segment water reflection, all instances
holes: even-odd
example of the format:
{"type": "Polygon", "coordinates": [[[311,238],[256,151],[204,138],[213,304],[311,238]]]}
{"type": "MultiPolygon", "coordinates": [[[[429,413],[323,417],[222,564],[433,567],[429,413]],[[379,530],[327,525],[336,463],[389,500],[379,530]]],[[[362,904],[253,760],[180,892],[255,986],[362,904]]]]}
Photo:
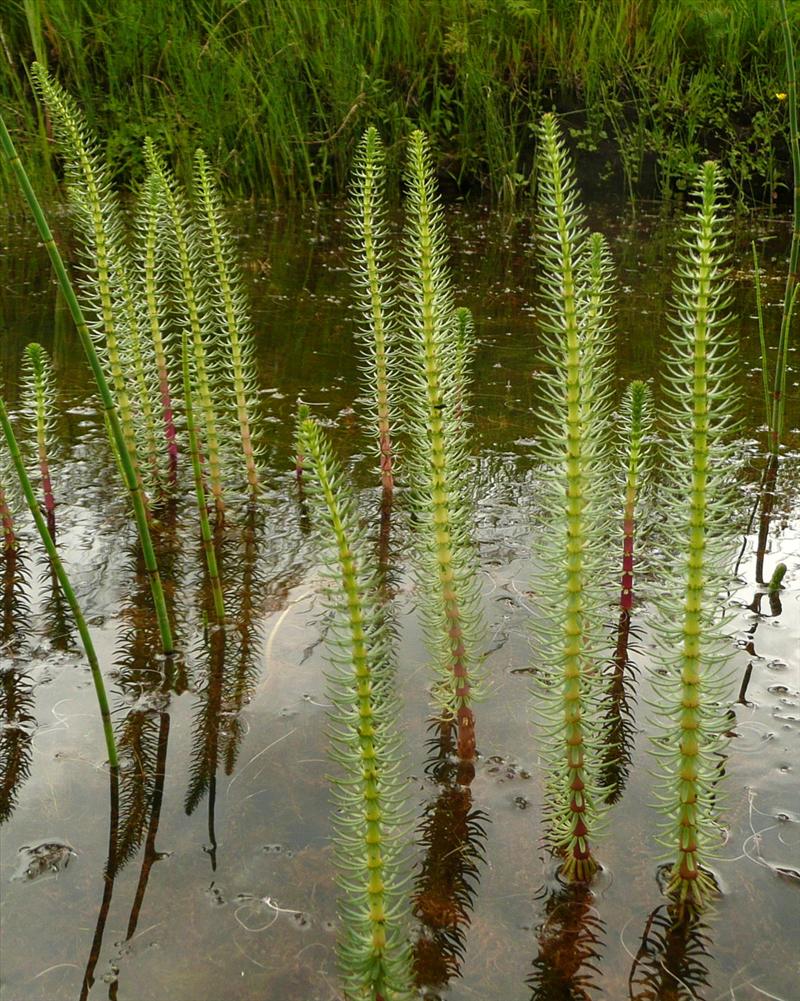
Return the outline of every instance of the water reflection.
{"type": "Polygon", "coordinates": [[[25,669],[27,662],[25,655],[29,633],[30,602],[28,597],[30,580],[23,550],[18,547],[3,551],[0,573],[2,581],[2,603],[0,607],[0,655],[4,659],[0,671],[0,824],[7,822],[14,811],[21,786],[29,776],[32,756],[32,740],[35,727],[33,681],[25,669]]]}
{"type": "Polygon", "coordinates": [[[701,989],[710,986],[707,966],[711,943],[707,924],[696,918],[679,920],[672,908],[667,905],[660,905],[648,917],[637,952],[634,957],[628,980],[630,1001],[699,1001],[706,996],[701,989]]]}
{"type": "Polygon", "coordinates": [[[626,785],[631,764],[636,732],[635,713],[636,667],[630,658],[632,633],[631,612],[622,608],[618,624],[615,653],[607,674],[605,719],[603,725],[602,748],[603,766],[600,773],[600,784],[605,790],[605,803],[612,804],[618,801],[626,785]]]}
{"type": "Polygon", "coordinates": [[[599,998],[597,980],[599,976],[605,926],[596,908],[594,895],[585,883],[563,884],[558,881],[556,887],[547,887],[541,892],[544,899],[544,920],[537,929],[538,951],[533,963],[533,969],[527,980],[531,1001],[589,1001],[599,998]]]}
{"type": "Polygon", "coordinates": [[[79,1001],[86,1001],[95,980],[95,970],[100,956],[118,868],[117,862],[119,818],[119,772],[117,768],[109,768],[109,827],[107,856],[103,871],[103,891],[89,953],[80,990],[79,1001]]]}
{"type": "Polygon", "coordinates": [[[25,552],[19,544],[12,548],[4,549],[0,559],[0,577],[2,581],[2,594],[0,598],[0,654],[9,659],[22,654],[29,638],[30,596],[30,575],[25,552]]]}
{"type": "Polygon", "coordinates": [[[33,685],[29,675],[12,666],[0,671],[0,825],[9,820],[15,808],[21,787],[30,775],[32,752],[32,739],[35,728],[33,685]]]}
{"type": "Polygon", "coordinates": [[[484,848],[488,818],[485,812],[474,806],[471,785],[474,775],[474,759],[462,760],[457,755],[457,730],[454,722],[434,720],[431,725],[432,736],[426,771],[436,783],[439,791],[425,807],[420,826],[420,841],[425,853],[420,871],[415,881],[412,910],[422,927],[414,946],[414,967],[416,984],[425,988],[442,989],[460,973],[460,967],[465,955],[465,941],[479,883],[481,866],[485,863],[484,848]]]}

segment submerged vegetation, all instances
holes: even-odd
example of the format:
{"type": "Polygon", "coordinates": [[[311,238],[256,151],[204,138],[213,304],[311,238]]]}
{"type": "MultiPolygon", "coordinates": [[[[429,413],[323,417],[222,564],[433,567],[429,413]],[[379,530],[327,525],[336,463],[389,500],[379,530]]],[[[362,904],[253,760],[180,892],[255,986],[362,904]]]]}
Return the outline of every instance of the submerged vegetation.
{"type": "MultiPolygon", "coordinates": [[[[542,841],[558,875],[544,911],[564,925],[553,940],[542,927],[530,985],[582,990],[605,930],[590,897],[603,857],[602,839],[624,790],[637,700],[630,620],[640,597],[654,603],[657,669],[648,680],[662,730],[651,743],[662,773],[656,792],[669,864],[664,882],[671,928],[662,946],[689,949],[698,915],[720,889],[708,863],[721,834],[720,807],[730,692],[724,668],[731,652],[726,601],[739,525],[733,457],[737,447],[727,252],[725,174],[715,162],[682,165],[680,178],[692,181],[672,300],[670,348],[653,373],[656,392],[639,380],[618,391],[613,378],[615,279],[611,252],[603,235],[589,232],[571,157],[554,113],[538,119],[536,173],[523,176],[522,146],[497,189],[512,194],[520,185],[536,192],[535,262],[539,279],[536,419],[531,454],[536,470],[530,660],[544,799],[542,841]],[[650,480],[661,488],[658,518],[641,501],[650,480]],[[557,952],[569,938],[575,967],[565,975],[557,952]],[[655,434],[662,436],[658,464],[650,451],[655,434]]],[[[436,173],[425,132],[414,128],[406,145],[403,235],[395,242],[386,221],[386,147],[373,126],[361,138],[352,180],[350,221],[365,434],[373,439],[373,482],[383,488],[377,546],[361,515],[361,502],[307,402],[300,404],[295,448],[303,535],[311,524],[321,554],[329,749],[333,763],[333,857],[338,881],[338,960],[347,1001],[406,1001],[426,987],[424,951],[437,946],[441,984],[458,969],[482,858],[485,819],[471,790],[477,760],[476,693],[492,693],[482,669],[484,634],[478,555],[470,382],[476,339],[471,311],[456,305],[436,173]],[[395,581],[407,573],[434,674],[430,770],[443,788],[422,820],[418,839],[427,853],[412,888],[409,778],[403,748],[395,581]],[[412,947],[412,911],[425,927],[412,947]],[[451,845],[433,844],[439,827],[451,845]]],[[[259,464],[261,426],[252,329],[230,235],[207,155],[196,150],[187,187],[150,135],[141,144],[145,168],[130,228],[107,162],[75,101],[37,63],[32,72],[59,146],[81,249],[79,279],[72,283],[4,122],[0,139],[44,240],[98,387],[112,451],[137,522],[140,546],[129,556],[140,585],[116,673],[124,690],[151,687],[139,719],[123,725],[120,743],[132,757],[121,762],[92,637],[54,543],[55,515],[47,438],[55,392],[40,346],[28,347],[27,404],[44,497],[36,499],[3,402],[0,496],[6,576],[18,557],[20,512],[8,478],[12,464],[90,661],[107,742],[111,803],[103,901],[81,996],[90,991],[117,871],[145,840],[144,886],[153,863],[169,730],[168,698],[186,689],[187,650],[195,649],[205,674],[192,682],[198,696],[187,815],[208,796],[208,853],[216,869],[215,797],[218,767],[232,773],[242,733],[239,717],[253,687],[255,637],[248,626],[260,580],[254,526],[271,512],[259,464]],[[187,533],[203,552],[189,608],[176,597],[176,537],[190,491],[196,504],[187,533]]],[[[772,402],[765,374],[771,457],[777,463],[796,284],[789,277],[772,402]]],[[[451,24],[449,54],[470,57],[471,27],[460,37],[451,24]]],[[[790,72],[791,141],[797,149],[796,91],[790,72]]],[[[309,193],[330,182],[308,162],[309,193]]],[[[42,31],[41,9],[26,5],[30,29],[42,31]]],[[[542,17],[507,0],[507,17],[542,17]]],[[[218,35],[234,25],[241,5],[217,22],[218,35]]],[[[135,933],[141,899],[138,890],[126,941],[135,933]]],[[[357,99],[345,120],[361,118],[366,97],[357,99]]],[[[629,38],[638,38],[633,10],[626,7],[629,38]]],[[[290,12],[278,3],[271,28],[290,12]]],[[[268,895],[255,903],[284,912],[268,895]]],[[[741,195],[743,173],[727,182],[741,195]]]]}
{"type": "MultiPolygon", "coordinates": [[[[338,0],[256,0],[235,4],[222,0],[190,0],[153,6],[143,18],[140,0],[120,0],[112,20],[100,0],[15,0],[7,5],[0,41],[0,101],[38,179],[57,168],[48,143],[49,119],[34,104],[27,67],[35,59],[54,73],[79,102],[95,131],[107,137],[104,151],[114,177],[139,180],[145,173],[141,142],[148,133],[184,163],[184,180],[196,145],[202,144],[222,167],[228,188],[241,193],[310,200],[345,188],[355,148],[367,125],[373,122],[383,135],[391,162],[399,168],[403,140],[415,127],[427,132],[439,154],[439,168],[462,189],[479,188],[506,202],[528,191],[536,125],[543,112],[560,111],[581,164],[630,191],[687,189],[701,162],[718,157],[739,197],[768,203],[788,185],[788,159],[780,139],[785,129],[783,45],[774,3],[764,0],[675,0],[605,0],[590,4],[569,0],[438,0],[434,2],[354,0],[343,6],[338,0]]],[[[787,14],[796,31],[800,8],[790,1],[787,14]]]]}

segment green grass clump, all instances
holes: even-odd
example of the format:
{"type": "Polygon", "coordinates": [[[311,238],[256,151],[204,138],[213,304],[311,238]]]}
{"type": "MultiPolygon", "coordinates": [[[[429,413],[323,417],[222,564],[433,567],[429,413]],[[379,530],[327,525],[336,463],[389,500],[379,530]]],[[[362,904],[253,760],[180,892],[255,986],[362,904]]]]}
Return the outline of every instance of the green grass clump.
{"type": "MultiPolygon", "coordinates": [[[[354,149],[368,124],[375,123],[391,151],[417,126],[426,132],[440,152],[441,166],[461,185],[486,189],[505,201],[527,190],[535,122],[554,105],[564,114],[576,148],[602,172],[611,160],[622,164],[626,187],[633,189],[652,161],[661,186],[687,188],[702,159],[718,154],[740,193],[767,199],[788,175],[781,139],[785,110],[774,94],[784,91],[779,17],[775,5],[764,0],[675,0],[600,0],[593,4],[570,0],[535,3],[528,0],[351,1],[345,18],[338,0],[257,0],[233,5],[226,0],[189,0],[152,6],[143,18],[140,0],[118,0],[111,20],[101,0],[45,0],[39,3],[12,2],[4,20],[0,96],[44,174],[51,178],[55,163],[47,139],[48,122],[32,100],[27,66],[35,59],[52,69],[85,110],[94,131],[108,136],[105,152],[113,175],[143,176],[142,143],[147,133],[187,165],[200,142],[223,167],[228,186],[238,192],[313,201],[322,193],[344,190],[354,149]]],[[[789,20],[797,26],[797,4],[791,4],[789,20]]]]}

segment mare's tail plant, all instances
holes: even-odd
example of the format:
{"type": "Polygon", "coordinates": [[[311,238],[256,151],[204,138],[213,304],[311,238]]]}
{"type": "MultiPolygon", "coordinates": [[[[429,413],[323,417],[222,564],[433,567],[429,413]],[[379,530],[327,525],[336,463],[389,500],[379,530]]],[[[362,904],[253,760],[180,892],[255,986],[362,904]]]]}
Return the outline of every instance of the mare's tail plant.
{"type": "Polygon", "coordinates": [[[385,503],[391,498],[394,485],[395,414],[393,404],[393,379],[397,346],[397,321],[388,256],[385,196],[385,153],[377,128],[370,125],[358,146],[351,185],[350,223],[354,246],[353,273],[360,321],[357,333],[362,346],[362,365],[365,376],[364,399],[372,432],[376,438],[385,503]]]}
{"type": "Polygon", "coordinates": [[[202,434],[206,449],[210,486],[218,526],[224,521],[225,505],[223,492],[222,445],[216,395],[212,385],[213,374],[209,357],[209,344],[213,322],[213,307],[205,274],[206,262],[202,244],[177,181],[156,150],[152,140],[145,140],[145,161],[157,187],[164,222],[163,231],[167,252],[168,275],[173,299],[176,304],[182,327],[188,334],[192,350],[193,367],[202,421],[202,434]]]}
{"type": "Polygon", "coordinates": [[[225,616],[224,601],[212,532],[208,517],[199,442],[194,420],[194,408],[192,400],[193,389],[190,374],[190,364],[187,334],[183,330],[181,354],[184,400],[188,438],[202,542],[209,579],[211,585],[215,612],[218,624],[224,623],[225,616]]]}
{"type": "Polygon", "coordinates": [[[167,281],[162,239],[158,180],[153,174],[148,174],[138,196],[135,224],[135,246],[133,257],[136,306],[141,330],[149,333],[149,353],[158,389],[156,409],[160,409],[160,430],[152,435],[163,443],[155,449],[158,457],[154,472],[164,494],[176,488],[179,451],[169,359],[170,339],[167,335],[167,281]]]}
{"type": "Polygon", "coordinates": [[[605,765],[602,774],[602,785],[606,787],[606,802],[610,804],[618,800],[624,786],[631,759],[634,732],[631,707],[628,698],[633,680],[629,654],[632,612],[635,598],[635,575],[641,547],[641,532],[638,518],[643,490],[646,486],[651,470],[652,394],[644,382],[637,380],[627,386],[619,411],[618,420],[621,432],[624,470],[624,483],[622,521],[622,569],[614,654],[607,673],[604,752],[605,765]]]}
{"type": "Polygon", "coordinates": [[[50,471],[50,459],[53,454],[53,434],[55,422],[55,382],[51,362],[44,348],[35,341],[26,345],[23,362],[22,404],[28,421],[30,434],[34,441],[41,486],[43,504],[48,530],[54,541],[56,536],[56,508],[50,471]]]}
{"type": "Polygon", "coordinates": [[[401,877],[403,846],[403,786],[399,773],[402,763],[396,726],[397,711],[388,635],[379,598],[377,575],[371,567],[369,549],[359,527],[355,500],[317,424],[307,417],[298,426],[298,449],[304,456],[307,488],[312,511],[325,545],[324,571],[328,580],[326,600],[334,618],[328,640],[331,756],[340,768],[335,786],[334,847],[341,893],[339,903],[343,932],[338,955],[347,998],[368,1001],[399,1001],[415,996],[412,989],[407,902],[401,877]]]}
{"type": "Polygon", "coordinates": [[[129,373],[135,366],[131,348],[133,342],[138,342],[138,328],[131,321],[132,304],[128,275],[128,253],[120,207],[110,182],[106,165],[97,150],[97,144],[86,124],[84,117],[71,98],[48,74],[39,63],[33,65],[33,76],[37,90],[51,117],[56,137],[63,154],[67,192],[81,240],[83,263],[79,284],[88,325],[114,394],[126,445],[138,482],[142,486],[137,446],[136,418],[129,373]]]}
{"type": "Polygon", "coordinates": [[[229,402],[220,394],[219,411],[235,413],[235,428],[244,460],[248,493],[252,504],[259,494],[258,451],[255,439],[254,421],[257,411],[257,382],[255,360],[255,349],[246,297],[237,265],[232,241],[205,153],[198,148],[195,157],[195,193],[198,204],[198,229],[205,256],[205,273],[210,316],[215,332],[215,378],[223,378],[229,402]]]}
{"type": "Polygon", "coordinates": [[[463,314],[454,311],[446,253],[446,237],[427,142],[420,130],[411,135],[406,176],[407,223],[404,245],[404,294],[401,306],[405,340],[402,372],[409,434],[408,477],[417,525],[416,571],[422,595],[421,613],[428,643],[440,678],[434,692],[444,725],[457,724],[459,757],[468,761],[475,757],[474,700],[478,659],[476,648],[481,630],[475,547],[471,537],[472,521],[471,471],[468,450],[468,416],[466,382],[472,327],[463,314]]]}
{"type": "Polygon", "coordinates": [[[628,387],[622,401],[619,417],[624,438],[623,444],[625,469],[622,526],[622,570],[619,603],[620,614],[617,630],[612,676],[612,691],[623,684],[627,665],[631,615],[635,598],[635,569],[638,558],[637,541],[641,542],[638,520],[642,491],[646,486],[651,470],[651,458],[649,442],[653,421],[651,392],[644,382],[635,379],[628,387]]]}
{"type": "Polygon", "coordinates": [[[52,566],[68,602],[78,629],[91,671],[103,727],[110,767],[115,773],[118,767],[117,753],[107,696],[99,663],[87,624],[46,523],[43,517],[24,464],[4,403],[0,399],[0,426],[23,493],[52,566]]]}
{"type": "Polygon", "coordinates": [[[537,618],[534,623],[538,675],[537,712],[548,735],[548,843],[554,853],[563,856],[562,875],[568,880],[589,880],[597,868],[590,841],[601,810],[598,784],[599,702],[607,636],[605,622],[610,560],[606,525],[609,519],[609,328],[610,262],[602,236],[587,233],[569,159],[552,115],[545,115],[539,131],[539,236],[542,296],[541,311],[544,345],[540,459],[543,465],[545,526],[537,535],[537,618]]]}
{"type": "Polygon", "coordinates": [[[137,469],[134,447],[129,449],[130,440],[114,400],[98,351],[60,254],[41,207],[12,141],[4,121],[0,115],[0,144],[29,206],[39,233],[50,258],[61,291],[67,304],[100,394],[104,416],[108,423],[127,489],[130,495],[159,624],[162,648],[167,656],[174,651],[170,622],[149,528],[147,503],[137,469]]]}
{"type": "Polygon", "coordinates": [[[653,750],[663,769],[663,785],[659,800],[666,817],[660,839],[673,858],[667,888],[681,910],[700,908],[714,888],[713,877],[701,867],[711,848],[720,841],[717,813],[720,752],[729,721],[720,708],[729,690],[723,669],[730,656],[729,641],[724,633],[726,618],[721,611],[722,593],[731,574],[734,538],[734,510],[730,471],[734,387],[731,357],[738,349],[726,332],[729,321],[729,286],[725,264],[727,243],[724,198],[717,166],[709,162],[702,166],[694,192],[698,204],[695,217],[689,219],[674,287],[673,322],[666,389],[663,506],[666,516],[664,557],[658,573],[662,585],[656,628],[663,674],[656,675],[662,735],[653,740],[653,750]]]}

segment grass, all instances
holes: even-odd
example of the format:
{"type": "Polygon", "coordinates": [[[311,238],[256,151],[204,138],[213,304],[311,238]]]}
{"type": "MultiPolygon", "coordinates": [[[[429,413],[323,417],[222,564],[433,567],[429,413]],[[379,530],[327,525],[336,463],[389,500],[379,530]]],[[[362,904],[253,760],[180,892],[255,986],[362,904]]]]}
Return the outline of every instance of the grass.
{"type": "MultiPolygon", "coordinates": [[[[47,120],[33,100],[28,68],[36,58],[56,74],[86,112],[92,130],[108,137],[105,153],[117,180],[136,181],[143,175],[142,140],[148,134],[187,165],[198,143],[223,167],[225,187],[239,193],[315,201],[321,194],[343,190],[356,144],[368,123],[374,123],[386,141],[389,167],[399,167],[403,141],[414,128],[424,129],[439,152],[439,167],[460,189],[482,189],[507,202],[528,191],[536,121],[554,106],[566,116],[572,146],[597,175],[614,174],[630,193],[654,181],[663,188],[684,188],[708,155],[721,160],[741,198],[769,199],[789,179],[788,156],[781,138],[788,110],[774,95],[786,90],[779,12],[769,0],[676,0],[603,0],[593,5],[570,0],[430,0],[346,0],[249,0],[190,0],[154,6],[143,19],[139,0],[120,0],[111,18],[100,0],[12,0],[0,37],[0,103],[29,160],[35,158],[37,183],[53,175],[47,120]]],[[[791,24],[800,21],[800,3],[787,5],[791,24]]]]}

